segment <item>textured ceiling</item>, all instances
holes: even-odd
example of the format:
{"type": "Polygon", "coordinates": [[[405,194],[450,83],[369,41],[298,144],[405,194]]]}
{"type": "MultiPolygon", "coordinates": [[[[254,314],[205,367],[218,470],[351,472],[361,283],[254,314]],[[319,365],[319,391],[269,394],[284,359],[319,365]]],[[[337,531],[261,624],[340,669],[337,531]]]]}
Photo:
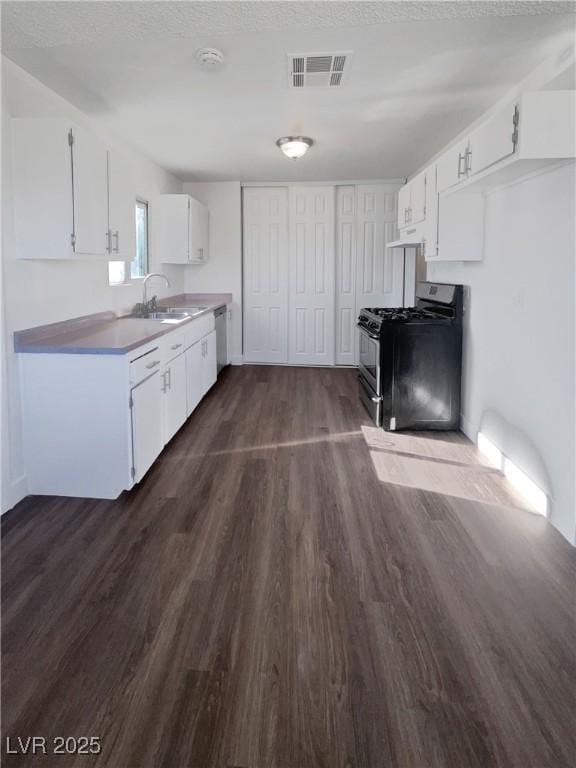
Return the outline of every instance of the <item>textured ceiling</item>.
{"type": "Polygon", "coordinates": [[[496,0],[492,1],[446,0],[360,2],[340,1],[277,2],[225,0],[202,2],[151,2],[138,0],[134,2],[101,0],[76,2],[26,1],[2,2],[2,32],[3,48],[51,47],[70,44],[73,40],[75,45],[96,45],[124,41],[139,41],[163,37],[192,38],[201,35],[225,36],[234,34],[296,29],[315,29],[358,26],[409,21],[426,21],[444,19],[471,19],[492,16],[545,15],[568,13],[574,10],[574,2],[555,2],[548,0],[496,0]]]}
{"type": "Polygon", "coordinates": [[[167,169],[186,179],[301,180],[396,177],[410,173],[549,55],[574,37],[574,2],[316,2],[110,2],[2,2],[3,52],[12,60],[167,169]],[[287,86],[286,53],[352,49],[354,56],[347,84],[340,89],[289,90],[287,86]],[[273,143],[279,136],[301,132],[315,139],[315,147],[304,160],[291,164],[283,158],[273,143]],[[224,68],[218,72],[200,72],[193,57],[197,46],[220,46],[227,56],[224,68]]]}

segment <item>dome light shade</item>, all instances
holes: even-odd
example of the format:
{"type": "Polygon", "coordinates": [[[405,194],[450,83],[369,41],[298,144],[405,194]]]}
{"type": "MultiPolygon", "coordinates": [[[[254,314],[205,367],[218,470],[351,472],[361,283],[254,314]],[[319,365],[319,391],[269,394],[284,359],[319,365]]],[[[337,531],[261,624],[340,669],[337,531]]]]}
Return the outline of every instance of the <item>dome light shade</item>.
{"type": "Polygon", "coordinates": [[[283,137],[277,140],[276,144],[288,159],[295,160],[301,158],[313,144],[312,139],[301,136],[296,137],[283,137]]]}

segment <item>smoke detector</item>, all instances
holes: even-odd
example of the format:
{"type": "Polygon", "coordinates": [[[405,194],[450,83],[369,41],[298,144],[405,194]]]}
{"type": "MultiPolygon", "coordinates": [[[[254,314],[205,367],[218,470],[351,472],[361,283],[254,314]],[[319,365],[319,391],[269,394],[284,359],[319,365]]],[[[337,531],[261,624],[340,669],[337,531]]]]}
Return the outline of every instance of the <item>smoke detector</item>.
{"type": "Polygon", "coordinates": [[[218,67],[224,62],[224,55],[220,50],[213,48],[208,47],[199,49],[196,53],[196,60],[202,68],[211,69],[218,67]]]}

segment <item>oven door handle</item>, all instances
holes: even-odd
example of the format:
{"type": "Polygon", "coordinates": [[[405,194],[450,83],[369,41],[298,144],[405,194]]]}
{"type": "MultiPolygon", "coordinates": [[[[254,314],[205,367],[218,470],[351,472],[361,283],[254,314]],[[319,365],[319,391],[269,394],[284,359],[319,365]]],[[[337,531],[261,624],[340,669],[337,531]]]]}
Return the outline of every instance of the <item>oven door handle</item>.
{"type": "Polygon", "coordinates": [[[375,341],[379,341],[380,339],[379,335],[374,335],[370,333],[367,329],[360,325],[358,325],[359,330],[371,339],[375,341]]]}
{"type": "Polygon", "coordinates": [[[383,401],[383,398],[380,396],[375,396],[370,394],[366,391],[368,387],[367,386],[363,377],[359,373],[358,380],[366,393],[366,396],[374,403],[379,403],[383,401]]]}

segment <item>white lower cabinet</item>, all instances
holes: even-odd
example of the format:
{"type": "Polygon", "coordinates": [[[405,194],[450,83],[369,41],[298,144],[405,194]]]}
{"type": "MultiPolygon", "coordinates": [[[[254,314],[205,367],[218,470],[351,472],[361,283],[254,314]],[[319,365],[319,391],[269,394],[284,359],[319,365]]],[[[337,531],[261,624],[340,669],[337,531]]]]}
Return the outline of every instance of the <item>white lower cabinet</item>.
{"type": "Polygon", "coordinates": [[[202,341],[203,346],[202,379],[203,395],[216,383],[217,375],[217,361],[216,338],[216,331],[214,330],[207,335],[202,341]]]}
{"type": "Polygon", "coordinates": [[[217,374],[216,332],[214,329],[202,339],[191,346],[186,352],[187,396],[187,416],[191,414],[203,397],[216,382],[217,374]]]}
{"type": "Polygon", "coordinates": [[[157,370],[146,379],[131,390],[131,427],[133,460],[132,465],[132,474],[134,482],[140,482],[160,453],[164,446],[162,423],[162,401],[158,395],[161,379],[160,372],[157,370]]]}
{"type": "Polygon", "coordinates": [[[162,387],[162,407],[164,443],[168,443],[185,422],[187,417],[187,378],[185,353],[181,353],[164,366],[161,373],[162,387]]]}
{"type": "Polygon", "coordinates": [[[24,449],[29,493],[112,499],[141,481],[164,447],[177,432],[216,380],[216,337],[214,315],[209,313],[125,354],[48,354],[24,353],[20,355],[23,395],[24,449]]]}
{"type": "Polygon", "coordinates": [[[187,382],[187,415],[190,416],[200,402],[204,394],[202,370],[203,355],[202,357],[203,344],[203,340],[195,343],[185,353],[186,360],[187,382]]]}

